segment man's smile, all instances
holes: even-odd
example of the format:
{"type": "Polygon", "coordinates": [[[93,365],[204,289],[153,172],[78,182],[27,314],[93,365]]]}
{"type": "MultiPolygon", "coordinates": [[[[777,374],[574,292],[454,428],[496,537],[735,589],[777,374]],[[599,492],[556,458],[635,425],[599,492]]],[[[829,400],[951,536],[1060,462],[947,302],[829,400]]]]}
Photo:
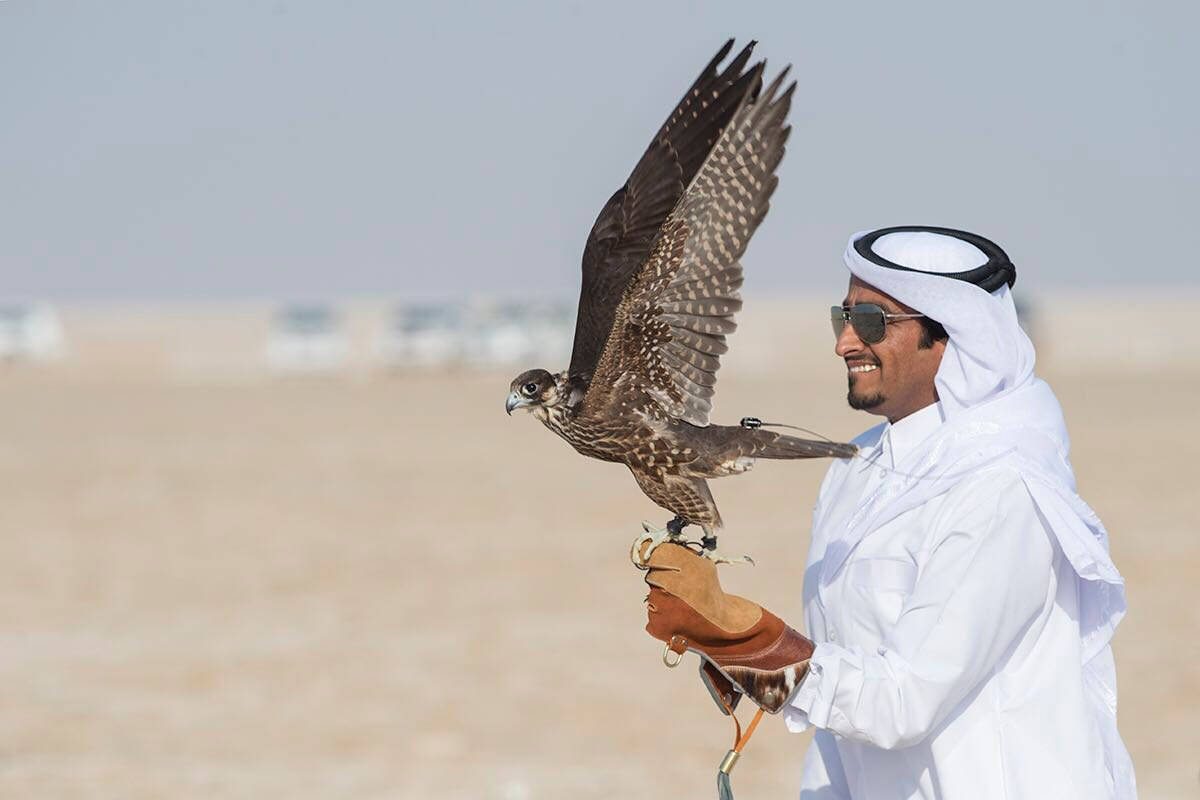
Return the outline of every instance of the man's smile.
{"type": "Polygon", "coordinates": [[[858,374],[870,372],[878,370],[880,365],[877,361],[871,360],[861,357],[853,357],[844,359],[849,373],[854,374],[858,374]]]}

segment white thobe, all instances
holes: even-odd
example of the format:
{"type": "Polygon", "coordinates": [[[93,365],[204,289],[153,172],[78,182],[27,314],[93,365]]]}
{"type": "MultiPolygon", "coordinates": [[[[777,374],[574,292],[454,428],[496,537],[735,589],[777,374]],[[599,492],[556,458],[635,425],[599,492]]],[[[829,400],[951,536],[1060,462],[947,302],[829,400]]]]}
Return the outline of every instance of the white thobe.
{"type": "MultiPolygon", "coordinates": [[[[832,578],[819,579],[828,544],[815,531],[805,575],[804,604],[808,634],[818,643],[806,678],[784,715],[792,731],[818,727],[804,763],[801,800],[881,800],[893,798],[1109,799],[1114,793],[1104,762],[1101,727],[1086,697],[1081,658],[1078,580],[1016,469],[994,464],[965,479],[949,491],[884,523],[857,542],[832,578]]],[[[943,422],[936,403],[892,425],[879,426],[858,439],[864,457],[832,498],[827,481],[818,503],[826,506],[824,530],[837,530],[887,472],[943,422]]]]}

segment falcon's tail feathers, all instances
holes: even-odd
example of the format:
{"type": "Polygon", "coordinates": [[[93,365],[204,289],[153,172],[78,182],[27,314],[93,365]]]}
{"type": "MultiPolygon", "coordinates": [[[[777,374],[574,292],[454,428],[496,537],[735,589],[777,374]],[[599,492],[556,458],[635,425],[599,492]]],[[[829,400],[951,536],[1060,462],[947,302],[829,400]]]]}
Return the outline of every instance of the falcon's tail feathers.
{"type": "Polygon", "coordinates": [[[748,431],[753,445],[752,457],[779,459],[818,458],[825,457],[852,458],[857,452],[857,447],[852,444],[807,439],[761,430],[748,431]]]}

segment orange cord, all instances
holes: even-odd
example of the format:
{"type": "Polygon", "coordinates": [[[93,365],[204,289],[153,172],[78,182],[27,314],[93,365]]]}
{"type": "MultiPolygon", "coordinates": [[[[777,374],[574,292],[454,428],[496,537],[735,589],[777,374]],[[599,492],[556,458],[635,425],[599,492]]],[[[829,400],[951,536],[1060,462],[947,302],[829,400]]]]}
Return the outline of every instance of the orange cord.
{"type": "Polygon", "coordinates": [[[737,740],[734,747],[734,751],[740,753],[753,734],[763,715],[764,710],[760,706],[746,730],[744,735],[740,736],[737,740]]]}
{"type": "Polygon", "coordinates": [[[729,716],[732,718],[735,724],[735,736],[733,750],[735,752],[740,753],[753,734],[763,715],[764,709],[760,706],[743,735],[740,722],[730,704],[721,697],[721,702],[729,716]]]}

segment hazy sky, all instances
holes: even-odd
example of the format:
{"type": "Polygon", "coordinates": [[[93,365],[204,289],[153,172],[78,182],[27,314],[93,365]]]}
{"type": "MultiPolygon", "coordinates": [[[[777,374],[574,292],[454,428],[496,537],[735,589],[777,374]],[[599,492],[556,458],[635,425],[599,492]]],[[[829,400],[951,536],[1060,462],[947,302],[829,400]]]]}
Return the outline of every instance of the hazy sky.
{"type": "Polygon", "coordinates": [[[726,37],[756,38],[772,69],[791,61],[798,84],[789,149],[771,211],[744,258],[748,292],[785,288],[838,291],[844,282],[840,253],[850,231],[892,224],[928,223],[973,229],[1002,243],[1018,266],[1018,289],[1070,285],[1200,283],[1192,242],[1200,182],[1200,58],[1193,38],[1200,27],[1200,2],[880,2],[558,3],[232,2],[6,0],[0,14],[0,298],[427,296],[467,292],[574,295],[583,241],[600,206],[624,179],[675,101],[726,37]]]}

